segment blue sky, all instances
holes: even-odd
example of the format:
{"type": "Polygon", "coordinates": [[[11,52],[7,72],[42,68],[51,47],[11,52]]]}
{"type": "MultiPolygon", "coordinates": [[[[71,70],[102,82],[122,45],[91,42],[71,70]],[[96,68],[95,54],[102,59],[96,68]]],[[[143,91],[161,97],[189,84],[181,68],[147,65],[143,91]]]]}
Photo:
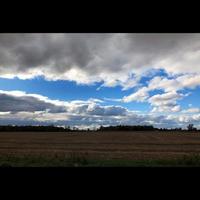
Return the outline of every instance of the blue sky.
{"type": "Polygon", "coordinates": [[[119,124],[152,124],[158,127],[186,127],[189,122],[200,128],[200,103],[199,99],[200,89],[200,34],[0,34],[0,124],[44,124],[67,125],[84,127],[119,124]]]}

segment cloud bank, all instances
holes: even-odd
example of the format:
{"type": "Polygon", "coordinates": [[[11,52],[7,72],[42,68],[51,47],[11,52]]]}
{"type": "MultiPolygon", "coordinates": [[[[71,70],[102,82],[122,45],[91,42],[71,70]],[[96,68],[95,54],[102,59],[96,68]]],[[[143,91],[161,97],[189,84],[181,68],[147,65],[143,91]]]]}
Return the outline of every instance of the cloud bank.
{"type": "Polygon", "coordinates": [[[126,89],[134,87],[143,75],[152,69],[164,69],[168,74],[200,73],[199,61],[200,57],[200,34],[0,34],[0,76],[11,78],[16,76],[22,79],[32,78],[36,76],[43,76],[48,80],[68,80],[77,82],[79,84],[91,84],[97,82],[104,81],[103,86],[112,87],[119,85],[126,89]]]}
{"type": "MultiPolygon", "coordinates": [[[[74,101],[65,101],[53,100],[41,95],[33,94],[28,94],[24,92],[20,91],[0,91],[0,103],[1,107],[0,112],[0,125],[10,124],[23,125],[47,125],[51,124],[60,125],[66,125],[84,127],[90,127],[92,126],[97,127],[101,125],[105,125],[112,124],[112,125],[127,124],[137,125],[138,124],[142,125],[146,124],[153,125],[157,127],[186,127],[188,122],[198,125],[198,120],[200,120],[200,110],[198,109],[190,108],[189,110],[181,112],[177,115],[155,115],[151,113],[147,114],[138,113],[137,111],[127,109],[121,106],[106,106],[100,105],[104,102],[102,100],[94,99],[90,99],[86,101],[82,101],[78,100],[74,101]],[[195,114],[191,116],[191,112],[195,114]]],[[[161,99],[163,98],[167,101],[166,105],[168,105],[168,99],[173,95],[177,98],[176,94],[168,94],[163,96],[157,96],[152,99],[151,100],[159,104],[161,99]]]]}

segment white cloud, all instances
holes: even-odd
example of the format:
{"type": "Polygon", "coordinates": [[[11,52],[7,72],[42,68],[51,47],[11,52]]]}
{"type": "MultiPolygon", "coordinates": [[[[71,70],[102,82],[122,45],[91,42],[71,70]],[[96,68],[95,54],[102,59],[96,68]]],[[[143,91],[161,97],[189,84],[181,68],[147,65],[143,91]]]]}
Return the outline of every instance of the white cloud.
{"type": "Polygon", "coordinates": [[[185,88],[194,89],[198,86],[200,86],[200,74],[188,74],[186,75],[181,75],[177,77],[168,79],[169,78],[164,77],[160,77],[160,76],[155,77],[150,81],[148,86],[149,90],[149,91],[157,89],[165,90],[163,91],[167,92],[172,91],[177,91],[185,89],[185,88]]]}
{"type": "Polygon", "coordinates": [[[177,80],[182,87],[183,88],[189,88],[193,89],[197,87],[198,86],[200,86],[200,74],[186,74],[188,75],[184,75],[177,78],[177,80]]]}
{"type": "Polygon", "coordinates": [[[200,108],[191,108],[187,109],[182,111],[184,113],[200,113],[200,108]]]}
{"type": "Polygon", "coordinates": [[[194,89],[198,86],[200,85],[200,74],[195,74],[197,75],[181,75],[177,77],[171,78],[169,78],[158,76],[155,77],[149,81],[147,86],[139,88],[136,92],[128,96],[125,96],[123,99],[124,102],[141,101],[141,102],[145,101],[150,103],[154,106],[160,106],[159,108],[157,107],[153,108],[152,112],[161,112],[168,111],[177,112],[181,111],[180,106],[176,105],[176,100],[180,99],[180,97],[185,97],[191,94],[192,93],[188,93],[184,95],[180,94],[179,91],[186,89],[194,89]],[[150,97],[149,92],[156,90],[162,90],[164,93],[160,95],[160,94],[150,97]],[[166,104],[170,104],[170,106],[168,105],[166,104]]]}
{"type": "Polygon", "coordinates": [[[161,94],[157,94],[153,96],[150,99],[149,97],[149,102],[153,104],[154,105],[158,106],[174,104],[176,101],[176,100],[180,99],[183,95],[179,94],[176,92],[169,92],[167,93],[161,94]]]}
{"type": "Polygon", "coordinates": [[[155,95],[148,99],[148,102],[154,107],[152,111],[153,112],[179,112],[181,109],[179,105],[177,105],[177,100],[181,99],[184,95],[180,94],[179,94],[176,92],[167,92],[169,93],[159,94],[155,95]]]}
{"type": "Polygon", "coordinates": [[[181,88],[180,82],[179,82],[175,79],[170,79],[163,77],[157,76],[152,79],[151,79],[149,83],[148,88],[149,91],[156,90],[164,90],[165,92],[176,91],[180,88],[181,88]]]}
{"type": "Polygon", "coordinates": [[[168,105],[166,106],[162,106],[154,107],[151,112],[155,112],[154,113],[158,112],[162,113],[166,112],[170,113],[168,112],[177,112],[181,111],[181,107],[178,105],[168,105]]]}
{"type": "Polygon", "coordinates": [[[124,102],[129,102],[133,101],[142,102],[146,100],[147,100],[147,99],[149,96],[148,92],[148,88],[146,87],[144,87],[140,89],[136,92],[128,96],[126,96],[121,100],[124,102]]]}

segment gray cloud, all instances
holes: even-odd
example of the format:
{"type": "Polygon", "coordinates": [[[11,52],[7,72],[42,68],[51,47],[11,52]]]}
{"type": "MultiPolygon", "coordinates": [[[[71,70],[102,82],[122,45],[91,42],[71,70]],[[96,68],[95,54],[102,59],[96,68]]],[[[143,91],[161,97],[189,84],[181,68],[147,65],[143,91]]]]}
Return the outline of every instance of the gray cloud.
{"type": "Polygon", "coordinates": [[[17,76],[20,78],[30,78],[38,75],[42,75],[47,79],[57,79],[72,80],[78,83],[90,84],[99,81],[104,81],[106,86],[120,85],[123,87],[127,86],[132,87],[140,80],[139,78],[144,72],[154,68],[160,68],[164,69],[169,73],[200,73],[199,66],[200,34],[0,34],[0,76],[5,77],[10,77],[17,76]],[[133,78],[129,78],[131,73],[137,75],[133,78]],[[136,83],[131,79],[137,79],[136,83]]]}
{"type": "Polygon", "coordinates": [[[61,106],[57,106],[50,103],[48,103],[38,99],[39,98],[28,96],[21,96],[19,97],[11,95],[5,94],[0,93],[0,112],[20,112],[24,111],[28,112],[43,111],[47,110],[50,112],[55,113],[62,112],[66,112],[66,108],[61,106]]]}
{"type": "Polygon", "coordinates": [[[65,125],[85,127],[97,127],[101,125],[118,125],[122,124],[127,125],[152,125],[156,127],[163,128],[167,128],[178,127],[187,128],[188,123],[192,123],[199,127],[199,121],[200,117],[199,113],[193,116],[191,115],[182,114],[175,116],[160,115],[158,116],[147,114],[146,115],[130,113],[123,116],[111,116],[89,115],[73,115],[65,112],[62,118],[60,113],[55,113],[51,115],[47,113],[32,113],[28,112],[24,113],[19,112],[17,113],[0,115],[0,124],[3,125],[7,124],[22,125],[47,125],[52,124],[61,126],[65,125]]]}
{"type": "Polygon", "coordinates": [[[118,115],[122,116],[127,114],[127,109],[124,108],[120,106],[103,106],[105,107],[97,105],[91,105],[93,106],[88,106],[87,110],[88,114],[93,115],[109,116],[116,116],[118,115]]]}
{"type": "Polygon", "coordinates": [[[0,44],[2,49],[1,53],[7,54],[9,56],[2,56],[1,63],[15,66],[16,65],[18,66],[17,70],[22,71],[27,70],[30,68],[36,68],[40,66],[49,67],[48,65],[53,62],[53,66],[52,68],[54,71],[61,72],[69,70],[73,65],[78,65],[76,66],[85,68],[92,58],[96,48],[102,41],[103,43],[104,38],[109,37],[106,35],[102,35],[88,34],[90,35],[82,34],[0,34],[0,44]],[[14,58],[10,59],[7,58],[14,58]]]}
{"type": "Polygon", "coordinates": [[[91,99],[87,101],[71,101],[71,102],[55,100],[48,99],[48,98],[40,95],[34,94],[28,94],[21,91],[0,91],[0,112],[31,112],[44,111],[50,113],[65,113],[72,114],[72,113],[79,114],[88,115],[111,116],[124,115],[127,113],[127,109],[124,108],[120,106],[102,106],[98,104],[102,102],[103,101],[96,99],[91,99]]]}

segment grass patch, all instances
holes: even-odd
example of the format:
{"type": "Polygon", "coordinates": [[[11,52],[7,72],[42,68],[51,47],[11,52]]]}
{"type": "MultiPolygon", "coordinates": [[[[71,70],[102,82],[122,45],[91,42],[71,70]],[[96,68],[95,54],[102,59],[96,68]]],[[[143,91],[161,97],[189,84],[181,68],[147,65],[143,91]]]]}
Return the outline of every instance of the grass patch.
{"type": "Polygon", "coordinates": [[[158,160],[154,159],[144,160],[119,160],[111,159],[107,160],[97,159],[88,159],[86,156],[74,154],[70,154],[66,156],[24,156],[0,156],[0,167],[200,167],[200,156],[198,153],[197,155],[183,156],[183,157],[171,160],[158,159],[158,160]]]}

